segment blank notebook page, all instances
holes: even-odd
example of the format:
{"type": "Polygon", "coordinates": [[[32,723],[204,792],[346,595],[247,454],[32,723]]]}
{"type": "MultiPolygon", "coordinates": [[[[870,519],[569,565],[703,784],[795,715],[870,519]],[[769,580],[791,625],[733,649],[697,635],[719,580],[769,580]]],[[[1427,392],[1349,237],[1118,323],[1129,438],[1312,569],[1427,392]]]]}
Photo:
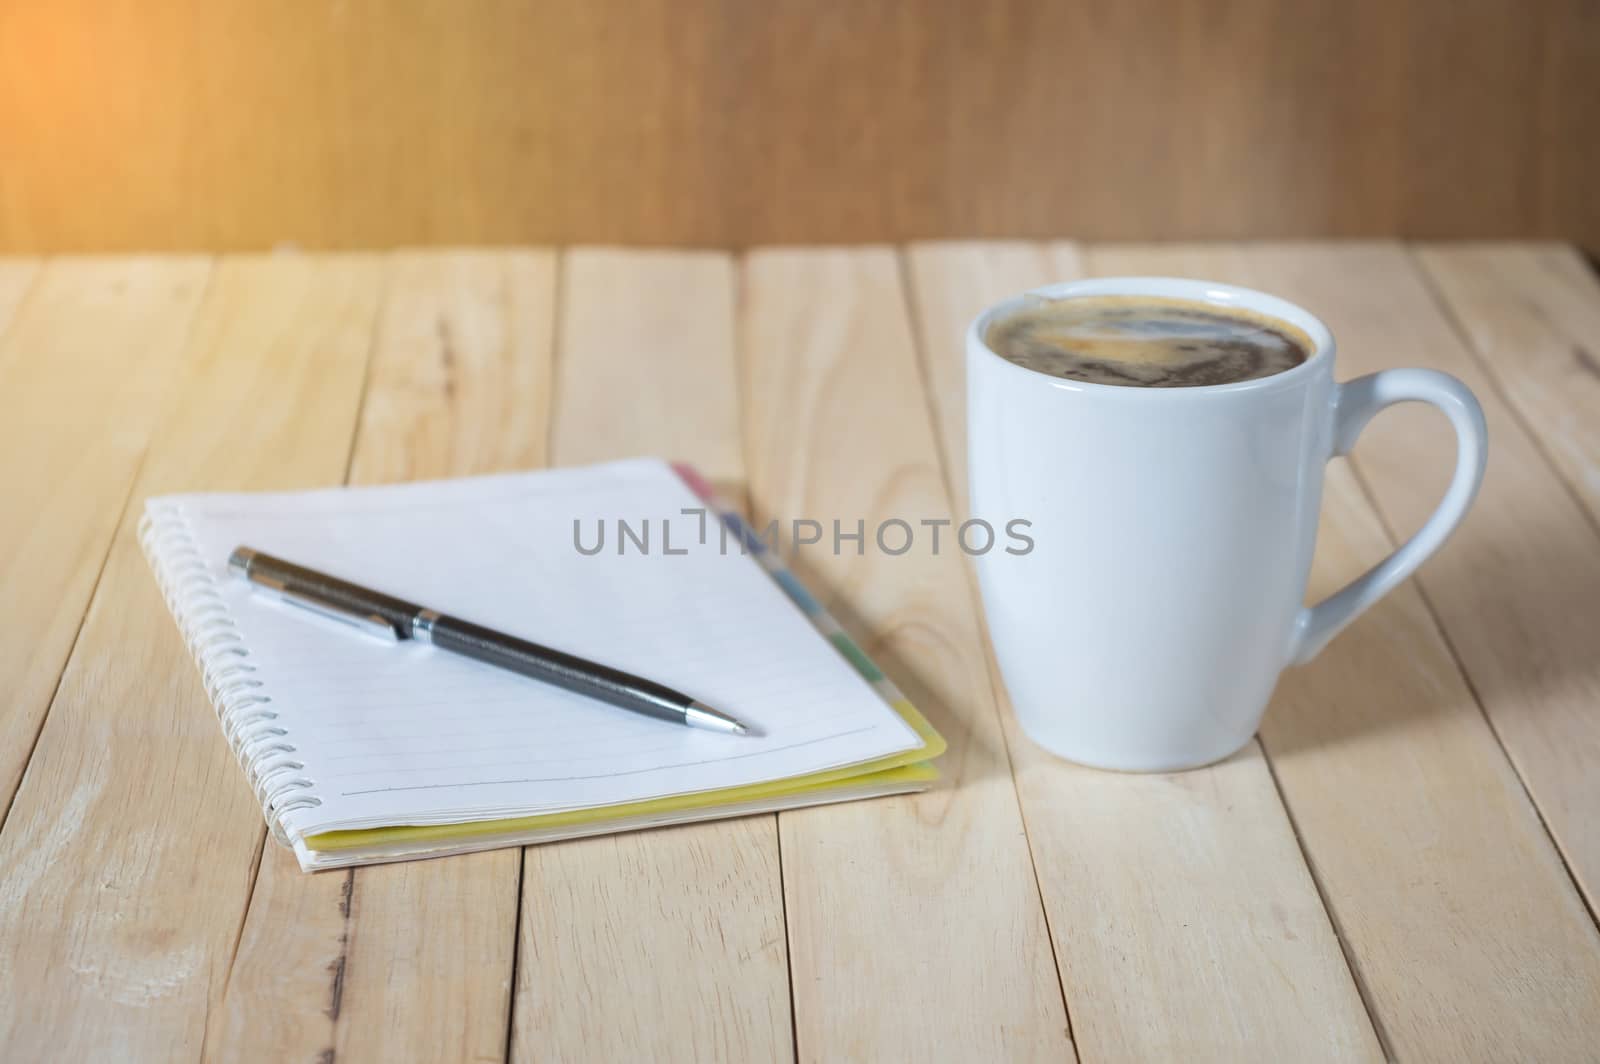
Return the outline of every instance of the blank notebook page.
{"type": "Polygon", "coordinates": [[[185,522],[233,620],[299,770],[321,805],[288,811],[283,822],[291,839],[331,830],[402,824],[448,823],[601,806],[768,781],[864,762],[919,747],[923,742],[730,536],[725,548],[715,515],[697,516],[704,505],[664,461],[640,459],[594,467],[408,485],[286,494],[172,496],[151,501],[151,510],[185,522]],[[228,573],[225,559],[240,544],[665,684],[753,724],[759,735],[728,736],[642,717],[566,691],[410,641],[391,645],[265,597],[228,573]],[[648,552],[629,539],[618,554],[618,518],[637,535],[648,519],[648,552]],[[574,521],[588,550],[604,524],[604,549],[590,557],[575,544],[574,521]]]}

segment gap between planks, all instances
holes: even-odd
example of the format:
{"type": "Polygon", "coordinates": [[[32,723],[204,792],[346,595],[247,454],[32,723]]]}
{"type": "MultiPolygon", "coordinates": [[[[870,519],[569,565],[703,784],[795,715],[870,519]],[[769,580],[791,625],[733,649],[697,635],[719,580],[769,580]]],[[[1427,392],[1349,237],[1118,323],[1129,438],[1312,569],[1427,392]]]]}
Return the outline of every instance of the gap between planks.
{"type": "MultiPolygon", "coordinates": [[[[1600,538],[1600,381],[1600,365],[1591,349],[1600,333],[1600,281],[1590,263],[1568,244],[1429,244],[1411,249],[1411,256],[1427,289],[1459,340],[1497,392],[1521,432],[1555,472],[1581,514],[1600,538]]],[[[1567,845],[1531,787],[1527,790],[1547,831],[1556,842],[1568,872],[1583,897],[1592,919],[1600,923],[1600,901],[1595,880],[1600,858],[1593,843],[1579,836],[1567,845]]],[[[1480,694],[1490,724],[1515,765],[1518,761],[1480,694]]]]}
{"type": "MultiPolygon", "coordinates": [[[[446,859],[353,869],[342,875],[301,873],[288,850],[269,845],[218,1025],[208,1034],[207,1057],[242,1060],[270,1045],[272,1057],[287,1059],[331,1055],[340,1060],[499,1058],[507,1053],[520,893],[521,854],[513,848],[446,859]]],[[[541,465],[548,406],[554,259],[548,252],[395,252],[385,264],[385,294],[375,323],[358,422],[346,463],[350,483],[387,483],[541,465]]]]}
{"type": "MultiPolygon", "coordinates": [[[[662,1059],[786,1059],[794,1047],[778,836],[772,814],[528,847],[512,1040],[513,1059],[622,1058],[641,1055],[662,1059]],[[568,987],[580,984],[604,1009],[569,1009],[568,987]]],[[[745,476],[736,372],[736,280],[732,257],[722,253],[627,251],[587,247],[565,254],[550,457],[565,466],[649,453],[690,460],[731,499],[742,500],[745,476]]]]}
{"type": "MultiPolygon", "coordinates": [[[[1451,645],[1481,630],[1495,600],[1544,625],[1551,601],[1498,574],[1474,572],[1464,561],[1509,514],[1542,513],[1567,501],[1547,488],[1551,473],[1507,427],[1497,392],[1477,375],[1399,248],[1393,244],[1113,247],[1101,250],[1115,272],[1185,273],[1267,289],[1306,305],[1329,321],[1341,343],[1341,379],[1393,365],[1428,364],[1461,375],[1480,395],[1495,438],[1485,490],[1456,537],[1411,582],[1393,592],[1309,666],[1285,673],[1261,737],[1393,1050],[1402,1057],[1498,1047],[1495,1054],[1581,1060],[1600,1014],[1600,957],[1595,928],[1523,786],[1531,781],[1513,768],[1484,715],[1496,708],[1474,679],[1484,668],[1506,670],[1504,638],[1451,645]],[[1470,941],[1476,963],[1442,961],[1470,941]],[[1532,494],[1518,505],[1504,494],[1512,483],[1532,494]],[[1463,587],[1481,596],[1469,610],[1462,605],[1463,587]],[[1438,611],[1441,590],[1455,608],[1438,611]]],[[[1434,417],[1414,406],[1389,412],[1369,427],[1350,462],[1330,464],[1311,594],[1318,597],[1393,547],[1390,520],[1414,528],[1431,509],[1453,463],[1453,440],[1434,417]]],[[[1560,705],[1536,687],[1498,693],[1526,705],[1560,705]]],[[[1575,513],[1555,523],[1563,535],[1589,537],[1590,529],[1575,513]]],[[[1568,732],[1573,742],[1586,742],[1582,727],[1568,732]]]]}
{"type": "Polygon", "coordinates": [[[192,257],[123,259],[67,258],[44,265],[8,260],[0,266],[0,368],[0,418],[31,441],[28,449],[12,448],[0,466],[5,474],[8,508],[0,524],[0,553],[30,561],[0,574],[0,601],[9,617],[26,617],[35,640],[26,652],[0,656],[0,687],[9,693],[0,728],[0,826],[9,817],[19,783],[33,754],[103,570],[116,524],[137,476],[211,271],[210,260],[192,257]]]}
{"type": "MultiPolygon", "coordinates": [[[[1255,1054],[1298,1059],[1380,1057],[1371,1025],[1257,743],[1218,766],[1166,777],[1110,774],[1071,765],[1038,749],[1020,732],[1007,706],[1004,714],[1040,886],[1048,909],[1079,1049],[1086,1059],[1157,1058],[1181,1053],[1206,1060],[1238,1056],[1247,1037],[1255,1054]],[[1281,916],[1261,927],[1255,910],[1264,896],[1281,916]]],[[[1015,244],[917,244],[908,253],[924,340],[924,358],[951,491],[966,510],[964,325],[983,307],[1022,290],[1082,275],[1084,265],[1074,248],[1015,244]]],[[[991,652],[987,658],[996,695],[1005,706],[1005,690],[991,652]]]]}
{"type": "MultiPolygon", "coordinates": [[[[896,248],[896,272],[913,344],[920,387],[935,439],[941,444],[940,465],[952,519],[959,521],[966,511],[964,406],[960,420],[951,424],[939,388],[945,374],[936,377],[929,363],[947,348],[944,342],[932,343],[927,331],[931,322],[944,319],[929,306],[930,317],[925,319],[907,247],[896,248]],[[959,467],[955,454],[960,451],[959,467]]],[[[1009,727],[1001,726],[1001,737],[1013,775],[1013,788],[1017,798],[1034,881],[1066,1023],[1067,1038],[1079,1052],[1072,1018],[1073,1006],[1067,992],[1056,928],[1051,925],[1051,909],[1043,880],[1038,869],[1036,843],[1030,830],[1024,797],[1014,775],[1017,757],[1009,727]]],[[[997,675],[981,599],[974,586],[974,600],[998,712],[1003,715],[1009,708],[1005,691],[997,675]]],[[[973,301],[985,299],[988,293],[974,290],[966,295],[973,301]]],[[[987,299],[991,303],[1007,296],[1003,294],[987,299]]],[[[975,578],[975,571],[968,567],[968,576],[975,578]]]]}
{"type": "Polygon", "coordinates": [[[1509,592],[1500,610],[1480,620],[1459,592],[1462,573],[1431,596],[1437,613],[1455,618],[1475,684],[1481,687],[1485,710],[1527,786],[1593,914],[1600,910],[1600,824],[1589,813],[1600,801],[1600,786],[1590,768],[1600,756],[1600,726],[1590,709],[1600,697],[1590,633],[1600,626],[1600,574],[1590,562],[1600,547],[1600,370],[1593,350],[1600,327],[1600,283],[1576,250],[1563,245],[1460,244],[1423,246],[1412,255],[1466,357],[1461,372],[1484,382],[1497,394],[1489,409],[1492,435],[1510,445],[1509,463],[1518,475],[1494,483],[1505,510],[1519,517],[1515,528],[1502,515],[1495,530],[1479,532],[1480,547],[1510,543],[1495,560],[1512,573],[1502,580],[1509,592]],[[1518,691],[1540,693],[1541,715],[1513,711],[1518,691]],[[1520,640],[1532,644],[1534,652],[1521,652],[1520,640]]]}
{"type": "Polygon", "coordinates": [[[224,958],[232,948],[262,831],[260,816],[195,681],[192,663],[170,623],[149,623],[165,611],[132,535],[145,494],[223,484],[265,487],[330,476],[325,441],[332,432],[341,460],[348,438],[338,433],[340,403],[353,413],[346,311],[364,297],[358,256],[310,259],[243,258],[222,264],[184,346],[182,382],[159,425],[118,529],[105,570],[0,844],[20,903],[0,907],[0,935],[10,956],[30,959],[39,978],[16,987],[5,1014],[13,1046],[48,1045],[50,1054],[159,1058],[198,1053],[207,1013],[222,982],[224,958]],[[252,388],[256,370],[270,364],[280,388],[263,395],[252,388]],[[117,712],[130,703],[149,710],[136,716],[117,712]],[[185,886],[152,893],[150,883],[185,886]],[[328,263],[327,273],[314,273],[310,262],[328,263]],[[242,435],[261,445],[240,447],[242,435]]]}
{"type": "MultiPolygon", "coordinates": [[[[779,878],[783,878],[787,876],[780,869],[779,871],[779,878]]],[[[83,614],[83,622],[88,622],[88,614],[84,613],[86,614],[83,614]]],[[[950,431],[941,426],[941,432],[948,432],[950,431]]],[[[1274,288],[1274,284],[1273,286],[1270,282],[1265,285],[1270,287],[1268,288],[1274,288]]],[[[1526,433],[1526,421],[1524,425],[1523,423],[1523,429],[1526,433]]],[[[1035,875],[1037,875],[1038,871],[1037,867],[1035,867],[1035,875]]],[[[1342,374],[1342,376],[1349,376],[1349,373],[1345,373],[1347,374],[1342,374]]],[[[1467,662],[1462,662],[1466,667],[1467,662]]],[[[1450,547],[1446,547],[1446,550],[1450,549],[1450,547]]],[[[515,920],[515,917],[512,917],[512,920],[515,920]]],[[[798,1021],[795,1021],[795,1024],[798,1024],[798,1021]]],[[[1315,304],[1311,304],[1313,305],[1315,310],[1315,304]]],[[[1059,957],[1055,959],[1059,961],[1059,957]]],[[[110,555],[106,555],[107,558],[110,555]]],[[[97,595],[100,592],[96,592],[97,595]]],[[[131,479],[130,482],[131,484],[131,479]]]]}
{"type": "MultiPolygon", "coordinates": [[[[798,1051],[803,1060],[903,1055],[975,1060],[994,1055],[1060,1058],[1072,1052],[1045,924],[964,578],[952,554],[833,554],[825,549],[794,554],[796,573],[941,731],[950,745],[939,766],[944,780],[922,795],[793,811],[780,816],[798,1051]],[[898,985],[894,1007],[884,1007],[882,987],[898,985]],[[906,980],[906,970],[935,975],[906,980]]],[[[745,370],[746,446],[756,522],[814,516],[870,524],[884,517],[948,519],[949,512],[892,250],[761,249],[745,258],[741,356],[745,370]]]]}

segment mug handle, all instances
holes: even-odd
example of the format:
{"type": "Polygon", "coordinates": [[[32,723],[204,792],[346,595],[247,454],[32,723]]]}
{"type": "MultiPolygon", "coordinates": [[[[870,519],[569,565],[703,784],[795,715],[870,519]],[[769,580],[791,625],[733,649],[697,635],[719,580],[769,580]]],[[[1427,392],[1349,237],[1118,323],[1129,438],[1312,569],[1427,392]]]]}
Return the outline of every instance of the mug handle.
{"type": "Polygon", "coordinates": [[[1401,402],[1422,401],[1437,407],[1450,420],[1457,437],[1457,461],[1452,480],[1438,508],[1411,538],[1381,562],[1320,603],[1298,611],[1291,643],[1290,664],[1308,663],[1337,634],[1405,578],[1442,545],[1464,517],[1481,484],[1487,458],[1487,427],[1481,408],[1469,389],[1455,377],[1435,370],[1408,368],[1381,371],[1338,385],[1335,400],[1332,456],[1348,455],[1366,424],[1382,409],[1401,402]]]}

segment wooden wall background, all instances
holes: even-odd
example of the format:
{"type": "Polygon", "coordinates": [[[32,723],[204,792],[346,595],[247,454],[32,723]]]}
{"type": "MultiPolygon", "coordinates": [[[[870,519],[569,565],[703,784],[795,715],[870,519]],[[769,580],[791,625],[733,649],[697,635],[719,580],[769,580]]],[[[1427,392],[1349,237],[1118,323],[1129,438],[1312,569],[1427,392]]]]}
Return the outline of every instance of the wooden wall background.
{"type": "Polygon", "coordinates": [[[585,0],[0,0],[0,251],[369,247],[408,243],[610,242],[701,245],[884,240],[944,236],[1200,237],[1314,235],[1551,236],[1600,246],[1600,3],[1590,0],[585,0]]]}

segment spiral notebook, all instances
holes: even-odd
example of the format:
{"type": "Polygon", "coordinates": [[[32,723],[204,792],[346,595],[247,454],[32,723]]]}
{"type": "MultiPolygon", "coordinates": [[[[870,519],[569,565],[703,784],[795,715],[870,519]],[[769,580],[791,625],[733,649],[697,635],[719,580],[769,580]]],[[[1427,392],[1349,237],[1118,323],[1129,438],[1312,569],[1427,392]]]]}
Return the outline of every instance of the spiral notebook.
{"type": "Polygon", "coordinates": [[[417,858],[912,791],[926,787],[944,742],[784,567],[779,557],[715,499],[694,471],[651,458],[588,467],[390,486],[290,493],[177,495],[148,500],[140,540],[274,837],[291,846],[305,870],[417,858]],[[252,592],[226,569],[229,552],[242,544],[683,690],[754,725],[758,735],[732,736],[666,724],[417,643],[386,644],[252,592]]]}

